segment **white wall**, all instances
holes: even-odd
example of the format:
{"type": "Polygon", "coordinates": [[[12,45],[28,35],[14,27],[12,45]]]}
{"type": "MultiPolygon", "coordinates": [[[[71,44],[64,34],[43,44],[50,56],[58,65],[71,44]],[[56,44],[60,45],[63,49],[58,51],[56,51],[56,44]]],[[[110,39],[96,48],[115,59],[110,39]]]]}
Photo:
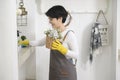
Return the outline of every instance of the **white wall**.
{"type": "Polygon", "coordinates": [[[117,23],[116,27],[117,25],[116,29],[117,33],[116,31],[116,37],[117,35],[116,39],[117,37],[116,44],[117,48],[116,49],[116,54],[117,52],[116,59],[116,64],[117,62],[116,67],[116,80],[120,80],[120,21],[119,23],[120,19],[120,0],[116,0],[117,4],[116,7],[117,5],[117,18],[115,19],[117,19],[116,23],[117,23]],[[118,52],[119,49],[119,54],[118,52]]]}
{"type": "MultiPolygon", "coordinates": [[[[26,9],[28,12],[28,23],[27,27],[23,28],[23,33],[27,36],[29,40],[34,40],[35,38],[35,12],[36,12],[35,8],[36,4],[35,5],[35,0],[24,0],[24,1],[26,5],[26,9]]],[[[33,53],[26,62],[26,79],[36,79],[36,55],[37,54],[33,53]]]]}
{"type": "MultiPolygon", "coordinates": [[[[27,26],[17,26],[17,29],[20,30],[21,34],[20,32],[20,35],[26,35],[28,39],[33,40],[35,39],[35,8],[36,4],[35,6],[35,0],[24,0],[24,8],[25,6],[27,13],[28,11],[27,20],[28,20],[27,23],[28,23],[27,26]]],[[[18,9],[19,5],[20,0],[17,0],[17,7],[18,9]]]]}
{"type": "Polygon", "coordinates": [[[116,11],[115,13],[115,7],[112,6],[116,6],[112,4],[114,4],[114,0],[109,0],[109,6],[108,11],[106,15],[107,18],[110,26],[109,27],[110,31],[109,29],[110,44],[109,46],[103,47],[103,51],[102,55],[98,56],[96,60],[96,64],[95,62],[96,66],[95,65],[96,69],[96,75],[97,73],[96,78],[96,80],[114,80],[116,79],[115,74],[116,76],[115,72],[116,62],[116,55],[115,51],[116,47],[116,39],[115,34],[116,36],[116,30],[115,32],[116,28],[115,23],[112,22],[116,19],[113,20],[113,19],[115,16],[116,11]]]}
{"type": "MultiPolygon", "coordinates": [[[[17,28],[21,33],[20,32],[20,36],[23,35],[24,35],[30,40],[35,40],[35,9],[36,3],[35,5],[35,0],[23,0],[24,2],[24,8],[25,6],[27,13],[28,11],[27,20],[28,20],[27,24],[28,22],[27,26],[17,26],[17,28]]],[[[21,74],[20,74],[19,74],[22,79],[22,76],[27,79],[35,79],[36,77],[36,57],[34,53],[32,54],[31,55],[26,62],[22,67],[22,68],[20,68],[21,71],[18,72],[21,73],[21,74]],[[22,73],[26,74],[24,76],[22,73]],[[21,69],[23,69],[22,71],[21,69]]],[[[18,9],[19,5],[20,0],[17,0],[17,7],[18,9]]]]}
{"type": "Polygon", "coordinates": [[[119,37],[120,31],[120,26],[119,28],[120,25],[119,20],[120,22],[120,14],[119,16],[120,12],[120,1],[118,0],[117,1],[117,46],[119,50],[120,48],[120,35],[119,37]]]}
{"type": "Polygon", "coordinates": [[[17,40],[16,29],[17,31],[16,27],[17,29],[16,24],[16,0],[1,0],[0,3],[0,38],[1,36],[0,41],[0,80],[18,80],[18,61],[17,46],[17,40]]]}
{"type": "MultiPolygon", "coordinates": [[[[102,54],[96,56],[93,62],[94,63],[90,65],[88,60],[89,48],[90,32],[92,23],[95,21],[97,15],[96,14],[96,13],[77,13],[72,13],[73,20],[69,27],[75,31],[79,41],[79,45],[80,53],[79,55],[80,57],[78,61],[77,69],[78,73],[78,80],[115,80],[115,55],[114,51],[115,43],[115,39],[113,37],[114,33],[115,35],[114,28],[114,27],[112,19],[112,9],[113,11],[112,4],[112,0],[108,0],[108,7],[106,11],[106,16],[110,26],[109,25],[110,33],[110,44],[108,46],[104,46],[102,49],[102,54]]],[[[49,64],[49,50],[48,50],[44,47],[38,47],[36,51],[36,56],[37,66],[36,64],[37,72],[37,80],[48,80],[49,64]]],[[[50,27],[49,23],[46,21],[48,21],[45,15],[37,13],[36,14],[36,39],[39,39],[43,37],[44,35],[44,30],[45,30],[50,27]]],[[[77,7],[81,7],[81,4],[80,6],[77,7]]],[[[97,7],[96,4],[95,7],[97,7]]]]}
{"type": "MultiPolygon", "coordinates": [[[[116,28],[115,27],[115,23],[113,23],[112,18],[116,15],[112,15],[112,10],[114,11],[115,8],[112,8],[114,1],[115,0],[109,0],[109,8],[106,15],[110,24],[111,36],[110,35],[111,42],[109,46],[104,47],[103,52],[103,53],[97,56],[94,60],[93,64],[91,66],[88,62],[89,45],[89,41],[91,24],[95,21],[96,15],[95,13],[89,14],[90,13],[85,13],[79,14],[81,13],[73,14],[72,13],[73,19],[73,20],[71,24],[70,23],[70,28],[71,28],[76,31],[76,35],[77,35],[79,40],[80,58],[78,61],[77,70],[78,68],[78,80],[115,80],[115,51],[114,51],[116,46],[115,45],[116,41],[115,40],[115,32],[116,28]]],[[[15,0],[12,1],[8,0],[3,0],[5,1],[0,1],[0,8],[1,12],[0,21],[0,37],[2,37],[0,40],[0,67],[0,80],[18,80],[18,61],[17,48],[16,29],[16,23],[15,15],[16,11],[15,0]]],[[[38,14],[37,11],[41,8],[37,8],[37,10],[35,7],[34,1],[30,0],[24,0],[27,5],[26,7],[30,14],[29,13],[28,21],[29,19],[28,25],[23,32],[24,34],[28,34],[28,38],[32,40],[34,39],[34,32],[36,36],[36,39],[39,39],[43,37],[44,35],[44,30],[51,26],[49,26],[47,18],[42,14],[38,14]],[[31,5],[31,4],[34,5],[34,7],[32,6],[31,5]],[[34,31],[35,28],[35,33],[34,31]]],[[[49,68],[49,50],[48,50],[44,47],[37,47],[36,53],[37,59],[36,57],[37,79],[38,80],[48,80],[48,76],[49,68]]],[[[30,61],[27,62],[31,65],[30,61]]],[[[27,76],[30,77],[31,73],[27,76]]],[[[33,71],[33,75],[31,76],[35,76],[33,71]]],[[[34,61],[31,63],[35,63],[34,61]]],[[[27,69],[30,70],[31,68],[27,69]]],[[[36,0],[36,1],[40,2],[37,0],[36,0]]],[[[120,23],[116,24],[119,25],[119,24],[120,23]]],[[[29,67],[29,65],[26,66],[29,67]]],[[[119,17],[118,20],[119,22],[119,17]]]]}
{"type": "Polygon", "coordinates": [[[109,0],[90,0],[92,1],[86,0],[73,0],[75,1],[71,0],[61,0],[63,1],[59,0],[51,0],[53,1],[49,0],[41,0],[41,12],[44,13],[51,7],[54,5],[63,5],[68,11],[73,13],[76,12],[95,12],[99,10],[99,9],[103,9],[101,10],[105,11],[108,5],[107,6],[107,1],[109,0]],[[93,7],[96,6],[97,5],[97,7],[93,7]],[[72,6],[73,5],[75,6],[72,6]],[[79,7],[80,6],[82,7],[79,7]]]}

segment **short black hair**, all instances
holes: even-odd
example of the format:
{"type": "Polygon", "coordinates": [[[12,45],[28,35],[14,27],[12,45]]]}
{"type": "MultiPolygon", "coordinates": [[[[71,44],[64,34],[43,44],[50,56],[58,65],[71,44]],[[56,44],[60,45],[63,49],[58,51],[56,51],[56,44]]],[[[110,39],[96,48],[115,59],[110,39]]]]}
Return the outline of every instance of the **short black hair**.
{"type": "Polygon", "coordinates": [[[57,18],[58,19],[60,17],[64,18],[62,19],[62,23],[65,23],[68,13],[64,7],[60,5],[56,5],[52,7],[45,13],[46,15],[47,16],[51,18],[57,18]]]}

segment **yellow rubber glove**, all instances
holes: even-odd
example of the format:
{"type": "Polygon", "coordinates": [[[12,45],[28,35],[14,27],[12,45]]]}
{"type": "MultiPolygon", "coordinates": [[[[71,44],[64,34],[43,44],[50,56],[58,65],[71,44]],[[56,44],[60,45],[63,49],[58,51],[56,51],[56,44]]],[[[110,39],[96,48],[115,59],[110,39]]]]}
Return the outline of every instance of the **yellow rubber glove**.
{"type": "Polygon", "coordinates": [[[29,44],[29,40],[25,39],[26,40],[21,40],[17,43],[20,45],[24,46],[28,46],[29,44]]]}
{"type": "Polygon", "coordinates": [[[56,40],[52,43],[52,50],[57,50],[63,54],[64,55],[67,53],[68,49],[63,46],[58,39],[56,40]]]}

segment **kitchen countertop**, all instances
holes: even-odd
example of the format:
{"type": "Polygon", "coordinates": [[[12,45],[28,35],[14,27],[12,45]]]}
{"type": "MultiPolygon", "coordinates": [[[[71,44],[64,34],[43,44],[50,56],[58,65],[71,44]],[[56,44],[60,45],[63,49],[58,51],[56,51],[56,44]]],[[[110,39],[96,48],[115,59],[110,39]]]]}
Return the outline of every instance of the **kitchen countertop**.
{"type": "Polygon", "coordinates": [[[31,54],[34,54],[32,53],[36,50],[35,49],[34,47],[26,47],[24,48],[18,47],[18,57],[19,67],[23,65],[28,58],[29,58],[31,54]]]}

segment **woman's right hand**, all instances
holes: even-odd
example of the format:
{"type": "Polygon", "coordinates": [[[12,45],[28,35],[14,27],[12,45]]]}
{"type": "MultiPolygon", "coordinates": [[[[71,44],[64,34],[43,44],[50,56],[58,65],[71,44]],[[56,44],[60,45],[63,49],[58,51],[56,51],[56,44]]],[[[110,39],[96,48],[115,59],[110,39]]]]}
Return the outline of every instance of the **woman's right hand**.
{"type": "Polygon", "coordinates": [[[29,45],[29,40],[27,39],[23,40],[20,40],[18,43],[18,45],[27,46],[29,45]]]}

